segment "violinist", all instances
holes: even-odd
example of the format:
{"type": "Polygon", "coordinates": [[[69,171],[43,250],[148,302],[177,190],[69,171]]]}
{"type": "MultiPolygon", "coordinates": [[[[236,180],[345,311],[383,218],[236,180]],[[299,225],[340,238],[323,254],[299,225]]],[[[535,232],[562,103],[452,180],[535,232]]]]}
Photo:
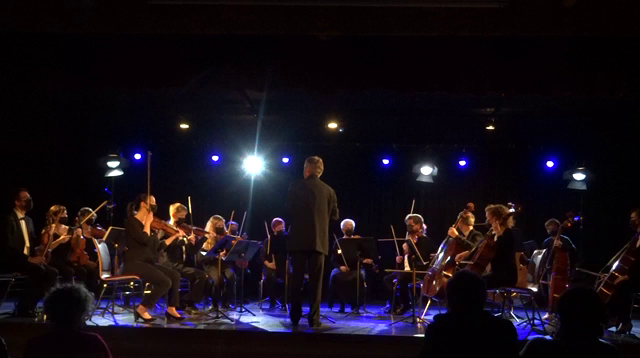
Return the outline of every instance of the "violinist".
{"type": "MultiPolygon", "coordinates": [[[[357,310],[355,297],[356,295],[355,288],[357,279],[355,271],[357,266],[357,257],[351,257],[345,256],[338,246],[338,242],[335,242],[331,253],[331,261],[334,267],[331,273],[329,284],[330,296],[329,307],[332,308],[333,304],[333,300],[337,295],[340,299],[340,306],[339,313],[345,312],[345,301],[350,301],[352,311],[357,310]],[[349,267],[345,266],[347,263],[349,267]]],[[[361,237],[358,235],[354,235],[355,223],[352,219],[344,219],[340,225],[343,236],[340,240],[344,240],[361,237]]],[[[360,293],[361,295],[360,302],[363,302],[365,274],[364,266],[361,266],[360,279],[360,293]]],[[[369,258],[364,258],[362,263],[369,265],[373,264],[373,259],[369,258]]]]}
{"type": "Polygon", "coordinates": [[[156,320],[149,314],[148,309],[155,307],[157,300],[168,292],[169,296],[165,316],[169,320],[179,321],[185,319],[176,311],[179,301],[179,293],[180,275],[177,271],[157,263],[158,252],[178,238],[185,235],[182,230],[160,243],[156,234],[151,234],[151,227],[157,207],[155,197],[140,193],[128,206],[128,218],[125,224],[127,250],[124,256],[124,265],[123,274],[128,275],[135,275],[153,286],[150,293],[145,295],[141,303],[134,311],[135,322],[140,319],[147,323],[156,320]]]}
{"type": "Polygon", "coordinates": [[[261,256],[264,267],[265,287],[266,293],[270,299],[270,310],[275,308],[277,304],[277,282],[279,279],[284,281],[286,274],[286,246],[287,234],[285,231],[285,223],[283,219],[277,217],[272,220],[271,225],[274,234],[270,236],[271,243],[267,238],[263,243],[261,252],[261,256]]]}
{"type": "MultiPolygon", "coordinates": [[[[491,272],[482,277],[486,284],[488,289],[493,289],[503,287],[512,287],[517,283],[518,275],[515,257],[515,252],[516,239],[512,229],[514,223],[512,215],[506,206],[497,204],[499,205],[490,205],[485,208],[485,212],[487,221],[491,226],[493,239],[495,240],[496,249],[493,257],[490,262],[491,266],[491,272]]],[[[485,236],[485,240],[489,239],[485,236]]]]}
{"type": "MultiPolygon", "coordinates": [[[[410,303],[409,284],[412,283],[413,276],[411,272],[414,264],[414,260],[410,252],[408,244],[404,242],[403,246],[404,256],[396,256],[396,262],[402,264],[405,272],[393,272],[384,277],[383,281],[384,285],[388,292],[389,296],[393,295],[394,280],[397,280],[397,290],[400,298],[398,307],[391,307],[390,301],[388,307],[395,315],[403,315],[409,308],[410,303]]],[[[427,237],[425,233],[426,228],[422,216],[418,214],[408,214],[405,219],[405,223],[407,227],[408,240],[412,240],[416,246],[420,254],[425,261],[429,261],[431,254],[437,253],[438,245],[427,237]]],[[[417,270],[423,270],[427,267],[416,267],[417,270]]]]}
{"type": "MultiPolygon", "coordinates": [[[[166,260],[162,264],[179,272],[181,277],[187,279],[190,283],[190,292],[181,299],[180,306],[184,308],[187,312],[193,313],[198,311],[196,304],[202,301],[207,280],[207,274],[203,271],[186,265],[186,258],[194,255],[204,243],[202,239],[199,243],[200,247],[197,247],[196,237],[193,233],[185,240],[175,240],[164,249],[166,260]]],[[[185,219],[188,212],[187,207],[180,203],[175,203],[170,206],[170,219],[169,224],[177,228],[187,223],[185,219]]]]}
{"type": "Polygon", "coordinates": [[[94,262],[98,261],[97,249],[94,244],[92,239],[101,240],[107,232],[98,226],[96,226],[97,215],[90,207],[83,207],[78,211],[77,218],[78,224],[84,222],[81,226],[82,231],[82,235],[86,240],[86,249],[85,249],[90,261],[94,262]],[[90,214],[92,216],[85,221],[85,220],[90,214]]]}
{"type": "MultiPolygon", "coordinates": [[[[615,287],[613,294],[607,303],[607,307],[611,316],[615,321],[616,329],[615,333],[620,334],[630,333],[633,327],[631,319],[631,312],[634,294],[640,291],[640,260],[635,259],[628,269],[628,273],[617,278],[614,283],[615,287]]],[[[630,226],[634,231],[634,236],[630,242],[628,250],[638,252],[640,249],[640,207],[632,211],[630,217],[630,226]]]]}
{"type": "Polygon", "coordinates": [[[37,245],[37,240],[32,219],[25,214],[33,208],[33,201],[27,189],[19,188],[14,193],[14,209],[4,217],[2,229],[0,236],[0,273],[20,273],[27,276],[26,286],[17,300],[16,316],[32,318],[36,316],[35,309],[39,301],[43,298],[45,293],[56,283],[58,273],[56,269],[46,264],[44,258],[34,253],[37,245]]]}
{"type": "MultiPolygon", "coordinates": [[[[230,300],[231,293],[235,296],[235,287],[236,275],[232,264],[221,260],[205,258],[201,260],[204,270],[213,280],[215,285],[222,297],[222,309],[231,309],[230,300]]],[[[234,242],[238,238],[230,236],[225,228],[225,219],[218,215],[214,215],[209,220],[205,228],[206,231],[210,233],[202,248],[206,252],[213,251],[220,259],[224,259],[232,247],[234,242]]],[[[214,304],[217,304],[217,299],[219,295],[214,295],[214,304]]],[[[202,254],[198,257],[204,257],[202,254]]]]}
{"type": "Polygon", "coordinates": [[[50,265],[58,270],[62,282],[68,283],[72,283],[75,276],[77,282],[82,283],[92,292],[97,293],[98,287],[98,275],[97,265],[93,262],[73,262],[72,257],[74,249],[73,243],[78,243],[82,239],[82,230],[79,228],[74,229],[66,225],[68,221],[67,209],[61,205],[54,205],[49,210],[47,214],[47,224],[42,233],[42,247],[47,245],[48,240],[53,240],[49,247],[51,254],[50,265]]]}

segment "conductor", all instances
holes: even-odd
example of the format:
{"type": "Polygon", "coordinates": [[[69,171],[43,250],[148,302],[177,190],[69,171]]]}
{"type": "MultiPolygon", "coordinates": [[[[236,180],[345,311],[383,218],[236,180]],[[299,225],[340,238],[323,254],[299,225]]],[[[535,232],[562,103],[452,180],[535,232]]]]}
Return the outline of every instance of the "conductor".
{"type": "Polygon", "coordinates": [[[302,301],[301,294],[305,270],[307,266],[309,275],[309,289],[310,311],[308,317],[309,327],[318,328],[322,326],[320,322],[320,308],[325,257],[329,251],[329,219],[337,220],[339,217],[336,194],[332,188],[319,179],[323,172],[324,166],[322,159],[315,155],[306,159],[303,173],[304,179],[292,184],[289,189],[287,204],[291,225],[287,247],[292,262],[291,303],[290,317],[293,327],[297,326],[302,314],[302,301]]]}

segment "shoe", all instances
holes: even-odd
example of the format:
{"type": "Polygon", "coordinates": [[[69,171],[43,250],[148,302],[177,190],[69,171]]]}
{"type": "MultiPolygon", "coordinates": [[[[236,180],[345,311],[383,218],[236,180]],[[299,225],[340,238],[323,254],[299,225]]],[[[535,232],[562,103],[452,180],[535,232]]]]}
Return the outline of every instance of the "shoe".
{"type": "Polygon", "coordinates": [[[232,306],[228,303],[226,302],[221,305],[221,307],[222,309],[227,310],[231,310],[232,308],[232,306]]]}
{"type": "Polygon", "coordinates": [[[403,315],[407,312],[408,308],[406,306],[402,305],[399,306],[394,310],[393,314],[396,315],[403,315]]]}
{"type": "Polygon", "coordinates": [[[343,301],[342,303],[341,301],[340,306],[338,313],[345,313],[345,305],[343,301]]]}
{"type": "Polygon", "coordinates": [[[630,322],[626,322],[628,323],[622,323],[620,324],[615,332],[615,334],[629,334],[631,331],[633,327],[632,323],[630,322]]]}
{"type": "Polygon", "coordinates": [[[297,328],[299,325],[299,321],[292,321],[291,324],[292,322],[292,327],[297,328]]]}
{"type": "Polygon", "coordinates": [[[169,313],[170,312],[165,312],[165,316],[167,320],[181,321],[185,319],[185,317],[183,316],[175,316],[169,313]]]}
{"type": "Polygon", "coordinates": [[[553,313],[546,313],[542,318],[543,321],[551,322],[551,321],[555,320],[555,314],[553,313]]]}
{"type": "Polygon", "coordinates": [[[310,323],[309,325],[311,329],[322,329],[327,328],[327,326],[320,322],[315,322],[317,323],[310,323]]]}
{"type": "Polygon", "coordinates": [[[155,321],[155,319],[154,317],[148,318],[148,319],[141,316],[139,312],[135,309],[134,310],[134,323],[138,321],[139,319],[143,321],[145,323],[149,323],[155,321]]]}

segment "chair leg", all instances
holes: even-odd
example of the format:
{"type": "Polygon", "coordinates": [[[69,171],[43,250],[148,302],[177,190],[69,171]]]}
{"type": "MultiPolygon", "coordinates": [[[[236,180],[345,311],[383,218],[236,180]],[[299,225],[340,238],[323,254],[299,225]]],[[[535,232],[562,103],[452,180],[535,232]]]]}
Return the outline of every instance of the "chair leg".
{"type": "Polygon", "coordinates": [[[15,280],[16,279],[12,278],[6,281],[8,281],[9,282],[6,290],[3,295],[2,299],[0,303],[0,308],[4,304],[7,296],[15,280]]]}
{"type": "Polygon", "coordinates": [[[394,284],[392,296],[391,307],[391,312],[393,315],[393,311],[395,307],[396,296],[397,292],[397,282],[394,283],[394,284]]]}
{"type": "Polygon", "coordinates": [[[260,282],[259,289],[259,310],[262,311],[263,289],[264,291],[264,278],[263,276],[260,282]]]}

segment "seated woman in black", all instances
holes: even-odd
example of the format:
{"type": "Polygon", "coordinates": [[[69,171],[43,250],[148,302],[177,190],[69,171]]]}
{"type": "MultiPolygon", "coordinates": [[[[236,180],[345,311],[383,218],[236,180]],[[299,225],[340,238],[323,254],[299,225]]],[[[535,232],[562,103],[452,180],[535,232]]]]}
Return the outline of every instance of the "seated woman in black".
{"type": "Polygon", "coordinates": [[[485,208],[487,221],[491,226],[495,235],[495,254],[490,262],[491,266],[491,272],[482,277],[485,282],[488,289],[493,289],[501,287],[514,287],[518,280],[515,256],[515,238],[512,230],[513,224],[513,220],[512,215],[507,207],[503,205],[490,205],[485,208]]]}
{"type": "Polygon", "coordinates": [[[154,321],[147,309],[153,308],[160,297],[169,292],[169,302],[165,315],[167,319],[180,320],[185,319],[176,310],[179,300],[179,290],[180,276],[179,272],[171,268],[157,264],[156,259],[159,251],[171,243],[178,237],[184,234],[181,230],[177,233],[161,243],[155,234],[151,236],[151,224],[155,213],[157,209],[156,200],[153,196],[149,196],[148,204],[146,194],[140,194],[128,207],[128,219],[125,225],[127,250],[124,257],[124,275],[137,275],[146,283],[150,283],[153,287],[150,293],[144,296],[142,303],[135,309],[134,314],[136,320],[141,319],[146,322],[154,321]]]}
{"type": "Polygon", "coordinates": [[[235,289],[236,276],[233,263],[222,261],[232,247],[235,237],[229,236],[225,226],[225,219],[218,215],[214,215],[209,220],[206,225],[205,229],[209,234],[206,241],[203,245],[201,255],[198,255],[200,263],[207,274],[214,282],[214,288],[217,292],[212,295],[214,305],[218,306],[218,299],[221,295],[222,304],[222,308],[227,309],[231,308],[230,304],[231,294],[235,298],[235,289]],[[212,256],[204,256],[210,251],[216,254],[212,256]]]}
{"type": "Polygon", "coordinates": [[[96,294],[98,290],[98,281],[99,275],[96,264],[88,261],[85,265],[78,262],[72,262],[72,254],[74,250],[71,242],[76,242],[83,237],[81,229],[74,229],[68,226],[68,216],[67,209],[61,205],[54,205],[49,210],[47,214],[47,226],[43,229],[42,236],[42,244],[45,248],[51,234],[53,241],[49,247],[51,254],[50,265],[57,269],[61,277],[61,281],[67,283],[72,283],[75,276],[76,281],[84,284],[91,291],[96,294]]]}

